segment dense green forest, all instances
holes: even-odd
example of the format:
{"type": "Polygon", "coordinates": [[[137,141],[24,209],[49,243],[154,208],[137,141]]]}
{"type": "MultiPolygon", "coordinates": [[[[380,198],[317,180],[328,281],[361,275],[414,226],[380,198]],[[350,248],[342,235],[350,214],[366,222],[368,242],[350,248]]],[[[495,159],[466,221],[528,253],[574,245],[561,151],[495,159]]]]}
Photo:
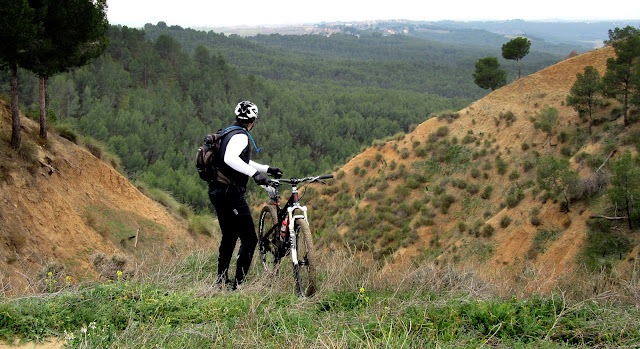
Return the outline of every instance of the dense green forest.
{"type": "MultiPolygon", "coordinates": [[[[122,169],[129,177],[172,192],[179,200],[200,209],[208,205],[205,186],[194,170],[193,159],[195,151],[205,134],[225,126],[233,121],[233,108],[238,101],[251,100],[258,104],[260,111],[259,121],[252,133],[262,152],[255,155],[256,161],[282,167],[286,176],[299,176],[329,171],[375,140],[403,132],[426,120],[432,113],[462,108],[486,93],[474,85],[471,75],[474,60],[488,53],[482,50],[467,50],[459,46],[432,43],[410,37],[370,35],[363,37],[336,35],[329,38],[321,36],[261,36],[248,39],[160,24],[146,25],[144,30],[113,26],[108,31],[110,43],[106,53],[85,66],[51,78],[49,85],[51,101],[50,121],[68,125],[100,141],[121,158],[122,169]]],[[[21,102],[27,115],[37,108],[37,78],[26,71],[20,71],[21,102]]],[[[547,54],[528,63],[529,72],[553,63],[555,58],[547,54]]],[[[0,88],[4,94],[8,91],[8,73],[0,76],[0,88]]]]}
{"type": "MultiPolygon", "coordinates": [[[[334,34],[329,37],[321,35],[260,35],[243,38],[236,35],[227,36],[211,31],[207,33],[165,24],[161,22],[156,25],[145,24],[146,35],[153,40],[163,34],[171,36],[181,43],[187,52],[194,52],[196,47],[201,45],[223,56],[243,73],[259,75],[274,81],[290,81],[314,83],[330,82],[345,87],[373,86],[382,88],[435,94],[443,96],[479,99],[487,93],[475,85],[471,76],[474,65],[478,58],[489,56],[501,57],[501,45],[509,40],[494,41],[489,45],[463,43],[452,44],[403,35],[383,35],[378,32],[363,32],[358,35],[334,34]]],[[[562,54],[540,53],[536,42],[524,68],[525,76],[562,60],[571,50],[566,47],[562,54]]],[[[512,62],[501,59],[501,63],[513,81],[517,76],[517,66],[512,62]]]]}

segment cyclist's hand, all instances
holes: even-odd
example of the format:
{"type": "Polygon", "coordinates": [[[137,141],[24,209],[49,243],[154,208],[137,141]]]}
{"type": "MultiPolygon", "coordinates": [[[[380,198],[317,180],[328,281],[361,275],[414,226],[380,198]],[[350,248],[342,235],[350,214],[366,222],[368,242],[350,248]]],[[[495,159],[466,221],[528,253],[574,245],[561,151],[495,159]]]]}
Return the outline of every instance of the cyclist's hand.
{"type": "Polygon", "coordinates": [[[280,168],[276,167],[269,167],[267,171],[267,173],[277,179],[281,178],[283,174],[283,172],[280,168]]]}
{"type": "Polygon", "coordinates": [[[266,176],[260,172],[258,170],[253,176],[254,181],[259,185],[266,185],[268,184],[268,180],[266,176]]]}

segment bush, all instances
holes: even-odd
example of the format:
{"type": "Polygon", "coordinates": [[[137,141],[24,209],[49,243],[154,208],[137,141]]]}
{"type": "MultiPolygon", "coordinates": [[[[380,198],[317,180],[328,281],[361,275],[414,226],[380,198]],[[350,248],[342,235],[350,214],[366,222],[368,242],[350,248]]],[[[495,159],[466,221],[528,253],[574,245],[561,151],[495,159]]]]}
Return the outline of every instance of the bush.
{"type": "Polygon", "coordinates": [[[504,216],[503,216],[500,222],[500,226],[503,228],[505,228],[509,226],[512,221],[510,217],[506,215],[504,216]]]}
{"type": "Polygon", "coordinates": [[[530,222],[533,226],[540,226],[542,223],[540,219],[537,215],[535,215],[531,217],[530,222]]]}
{"type": "Polygon", "coordinates": [[[522,190],[520,189],[519,189],[514,192],[510,194],[506,197],[506,204],[509,208],[513,208],[517,206],[524,197],[525,196],[522,190]]]}
{"type": "Polygon", "coordinates": [[[78,140],[78,134],[72,126],[68,124],[63,123],[55,126],[55,131],[62,137],[69,140],[70,141],[77,144],[78,140]]]}
{"type": "Polygon", "coordinates": [[[535,162],[529,160],[525,160],[522,165],[523,169],[524,172],[526,173],[535,167],[535,162]]]}
{"type": "Polygon", "coordinates": [[[490,198],[493,190],[493,188],[491,185],[487,185],[483,191],[483,192],[481,195],[482,198],[486,200],[490,198]]]}
{"type": "Polygon", "coordinates": [[[502,175],[506,174],[508,166],[508,164],[499,156],[497,156],[496,159],[496,166],[499,174],[502,175]]]}
{"type": "Polygon", "coordinates": [[[485,224],[482,229],[482,235],[485,237],[490,237],[494,234],[495,230],[495,228],[490,224],[485,224]]]}
{"type": "Polygon", "coordinates": [[[447,126],[442,126],[438,128],[436,132],[436,135],[440,138],[447,136],[449,134],[449,130],[447,126]]]}
{"type": "Polygon", "coordinates": [[[467,186],[467,192],[472,195],[474,195],[478,193],[479,192],[479,188],[477,184],[472,183],[467,186]]]}

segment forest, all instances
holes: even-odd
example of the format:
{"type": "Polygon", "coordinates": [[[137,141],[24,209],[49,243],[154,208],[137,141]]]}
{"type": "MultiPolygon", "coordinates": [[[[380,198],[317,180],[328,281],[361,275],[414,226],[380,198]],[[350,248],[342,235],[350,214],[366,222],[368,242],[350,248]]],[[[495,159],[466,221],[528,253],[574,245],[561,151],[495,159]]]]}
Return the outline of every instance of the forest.
{"type": "MultiPolygon", "coordinates": [[[[67,127],[95,139],[120,158],[121,169],[128,177],[171,192],[177,199],[199,210],[208,206],[205,185],[197,176],[193,163],[195,151],[205,135],[233,122],[233,108],[238,101],[251,100],[260,107],[260,116],[253,135],[262,152],[253,155],[256,161],[284,168],[285,176],[300,176],[329,171],[343,163],[373,141],[408,131],[437,112],[460,109],[486,93],[474,84],[471,75],[474,60],[491,53],[489,49],[468,48],[401,36],[366,35],[361,37],[342,35],[327,37],[317,35],[291,36],[274,35],[245,38],[172,26],[161,22],[139,29],[112,25],[108,30],[109,46],[104,54],[86,65],[52,77],[49,82],[51,105],[48,118],[59,127],[67,127]]],[[[26,70],[19,73],[21,101],[27,115],[37,117],[37,77],[26,70]]],[[[529,73],[561,60],[552,54],[532,54],[524,70],[529,73]]],[[[5,95],[9,92],[8,73],[0,75],[0,91],[5,95]]],[[[514,66],[505,63],[510,75],[514,74],[514,66]]]]}

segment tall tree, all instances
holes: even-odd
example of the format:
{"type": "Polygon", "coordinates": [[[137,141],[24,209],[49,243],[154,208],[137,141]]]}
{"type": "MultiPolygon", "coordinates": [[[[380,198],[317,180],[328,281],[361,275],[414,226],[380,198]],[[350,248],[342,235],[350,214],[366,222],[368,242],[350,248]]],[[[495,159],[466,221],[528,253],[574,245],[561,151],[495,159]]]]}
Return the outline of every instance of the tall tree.
{"type": "Polygon", "coordinates": [[[577,79],[570,91],[570,95],[566,97],[568,105],[573,107],[581,116],[588,112],[589,122],[589,134],[593,133],[592,132],[593,119],[592,115],[595,108],[601,104],[602,100],[599,96],[601,89],[601,77],[597,70],[592,66],[586,66],[583,73],[577,73],[577,79]]]}
{"type": "Polygon", "coordinates": [[[106,16],[106,0],[28,0],[36,12],[36,20],[42,23],[43,29],[31,46],[25,65],[27,69],[31,70],[39,76],[40,104],[40,136],[46,139],[46,116],[48,108],[47,88],[49,77],[71,68],[83,65],[91,59],[99,56],[106,49],[108,40],[105,34],[109,27],[106,16]]]}
{"type": "Polygon", "coordinates": [[[632,221],[637,209],[637,203],[640,198],[640,169],[634,164],[635,162],[631,152],[627,150],[621,158],[611,164],[612,173],[611,182],[612,186],[609,191],[609,195],[613,203],[626,211],[629,229],[633,229],[632,221]]]}
{"type": "Polygon", "coordinates": [[[28,0],[0,0],[0,60],[9,66],[11,74],[11,102],[12,128],[11,145],[14,149],[18,149],[21,143],[20,132],[21,123],[19,114],[18,93],[18,67],[40,29],[41,25],[35,21],[35,12],[29,5],[28,0]]]}
{"type": "Polygon", "coordinates": [[[492,91],[506,84],[506,80],[507,74],[505,70],[501,69],[497,59],[497,57],[486,57],[478,60],[475,64],[475,72],[473,73],[474,81],[478,86],[484,89],[491,88],[492,91]]]}
{"type": "Polygon", "coordinates": [[[503,58],[512,60],[516,60],[518,64],[518,80],[521,76],[521,69],[520,60],[526,56],[529,52],[531,44],[531,41],[528,39],[523,37],[519,37],[514,39],[502,45],[502,54],[503,58]]]}
{"type": "Polygon", "coordinates": [[[629,97],[635,93],[635,86],[632,82],[633,76],[638,72],[638,60],[640,57],[640,35],[631,35],[619,40],[612,42],[617,57],[607,59],[607,70],[603,78],[605,89],[605,95],[617,99],[623,103],[623,114],[625,127],[629,125],[628,116],[628,109],[629,97]]]}

